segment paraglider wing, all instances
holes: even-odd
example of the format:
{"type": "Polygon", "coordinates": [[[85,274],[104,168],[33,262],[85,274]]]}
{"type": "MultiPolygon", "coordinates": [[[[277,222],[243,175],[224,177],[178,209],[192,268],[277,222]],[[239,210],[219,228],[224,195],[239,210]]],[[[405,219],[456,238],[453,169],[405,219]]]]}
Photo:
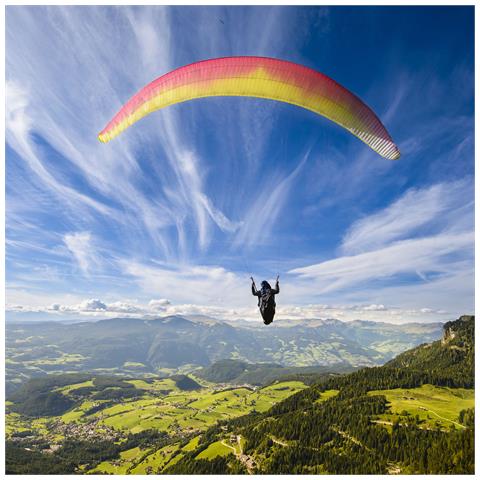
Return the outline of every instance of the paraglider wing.
{"type": "Polygon", "coordinates": [[[400,153],[387,131],[373,111],[356,96],[330,78],[310,68],[286,61],[271,58],[255,57],[228,57],[202,61],[182,67],[165,74],[146,86],[128,101],[98,136],[100,141],[106,143],[118,135],[132,124],[154,111],[178,103],[198,98],[213,96],[243,96],[272,99],[303,107],[327,118],[340,125],[359,138],[386,159],[399,159],[400,153]]]}

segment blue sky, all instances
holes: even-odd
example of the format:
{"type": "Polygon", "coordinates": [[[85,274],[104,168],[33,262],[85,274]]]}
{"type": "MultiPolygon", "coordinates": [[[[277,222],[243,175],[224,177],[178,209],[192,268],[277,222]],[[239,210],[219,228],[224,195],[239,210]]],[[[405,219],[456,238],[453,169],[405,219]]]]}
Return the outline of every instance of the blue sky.
{"type": "Polygon", "coordinates": [[[43,315],[53,319],[85,315],[205,314],[218,318],[257,318],[255,299],[249,293],[249,276],[271,279],[279,272],[282,282],[278,313],[280,318],[334,317],[347,320],[357,318],[399,322],[445,320],[473,311],[474,291],[474,32],[472,7],[116,7],[6,7],[6,228],[7,309],[10,316],[43,315]],[[403,153],[398,162],[384,160],[351,135],[329,121],[303,109],[267,100],[240,98],[208,98],[176,105],[150,115],[106,146],[95,137],[126,100],[151,80],[177,67],[203,59],[234,55],[268,56],[296,62],[324,72],[362,98],[380,117],[403,153]]]}

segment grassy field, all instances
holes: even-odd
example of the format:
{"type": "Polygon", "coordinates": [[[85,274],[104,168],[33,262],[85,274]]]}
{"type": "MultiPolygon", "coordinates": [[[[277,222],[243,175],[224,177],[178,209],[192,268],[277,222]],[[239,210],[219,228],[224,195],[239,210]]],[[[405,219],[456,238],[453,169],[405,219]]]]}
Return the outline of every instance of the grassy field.
{"type": "Polygon", "coordinates": [[[59,357],[52,359],[48,358],[40,359],[32,361],[23,361],[22,363],[27,366],[55,365],[76,364],[87,358],[79,354],[70,354],[62,353],[59,357]]]}
{"type": "Polygon", "coordinates": [[[85,401],[79,406],[69,411],[60,417],[64,423],[76,422],[81,420],[84,416],[86,411],[94,406],[94,403],[91,401],[85,401]]]}
{"type": "Polygon", "coordinates": [[[401,419],[402,414],[407,413],[415,417],[417,414],[421,422],[420,428],[434,428],[438,426],[442,428],[449,428],[453,425],[456,428],[465,428],[458,423],[458,417],[461,410],[474,407],[474,390],[470,389],[439,387],[428,385],[424,385],[418,388],[369,391],[369,395],[385,395],[390,405],[390,412],[379,416],[379,422],[387,426],[397,419],[401,419]]]}
{"type": "Polygon", "coordinates": [[[232,453],[235,453],[233,449],[227,446],[221,441],[216,442],[212,443],[195,458],[200,459],[205,459],[210,460],[218,456],[226,456],[232,453]]]}
{"type": "Polygon", "coordinates": [[[64,394],[68,394],[69,393],[73,390],[83,387],[93,387],[93,383],[92,379],[87,381],[73,384],[62,387],[56,388],[55,387],[54,391],[58,391],[64,394]]]}
{"type": "Polygon", "coordinates": [[[111,461],[105,461],[99,464],[94,470],[95,473],[100,473],[120,475],[127,474],[127,470],[132,466],[132,462],[142,454],[142,451],[137,447],[121,452],[119,460],[111,461]]]}
{"type": "Polygon", "coordinates": [[[142,450],[137,447],[121,453],[121,458],[115,460],[102,462],[93,469],[87,472],[91,474],[103,473],[108,474],[132,474],[143,475],[152,473],[156,473],[177,462],[183,456],[183,452],[194,450],[198,444],[199,437],[195,437],[182,448],[176,443],[158,449],[142,450]]]}
{"type": "Polygon", "coordinates": [[[200,436],[197,436],[190,440],[182,449],[184,451],[191,451],[196,449],[198,445],[200,438],[200,436]]]}
{"type": "MultiPolygon", "coordinates": [[[[273,404],[306,387],[302,382],[281,382],[255,391],[245,388],[238,388],[219,391],[211,389],[204,389],[200,391],[184,392],[172,388],[172,392],[164,396],[158,395],[153,397],[146,396],[140,400],[123,403],[106,409],[96,415],[103,418],[99,422],[116,429],[137,433],[143,430],[154,428],[172,433],[179,430],[188,431],[203,430],[220,419],[227,419],[242,415],[254,409],[261,412],[269,409],[273,404]]],[[[154,383],[149,391],[160,390],[159,385],[154,383]]],[[[167,386],[164,382],[162,386],[165,390],[167,386]]],[[[133,381],[138,386],[140,381],[133,381]]],[[[76,420],[79,416],[71,417],[76,420]]]]}
{"type": "Polygon", "coordinates": [[[21,416],[17,413],[11,412],[6,415],[5,424],[5,433],[8,438],[16,432],[22,432],[26,431],[31,430],[30,426],[23,421],[21,416]]]}
{"type": "Polygon", "coordinates": [[[339,393],[339,390],[327,390],[324,392],[322,392],[320,398],[316,400],[316,403],[320,403],[325,401],[335,396],[339,393]]]}
{"type": "Polygon", "coordinates": [[[142,389],[151,391],[153,392],[158,391],[158,392],[167,390],[172,391],[179,391],[174,381],[170,379],[165,379],[155,380],[151,382],[147,382],[140,379],[134,380],[128,380],[125,382],[132,384],[134,387],[142,389]]]}
{"type": "Polygon", "coordinates": [[[164,468],[174,455],[178,452],[179,448],[179,444],[172,444],[174,445],[169,445],[152,452],[146,456],[139,462],[137,457],[137,462],[135,466],[131,468],[130,473],[135,474],[140,474],[144,475],[150,472],[152,473],[164,468]]]}

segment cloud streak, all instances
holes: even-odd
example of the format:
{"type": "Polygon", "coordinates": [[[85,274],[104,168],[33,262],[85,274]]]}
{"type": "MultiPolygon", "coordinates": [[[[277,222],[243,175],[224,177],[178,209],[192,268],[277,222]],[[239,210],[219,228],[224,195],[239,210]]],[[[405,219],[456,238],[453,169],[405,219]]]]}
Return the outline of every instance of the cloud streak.
{"type": "Polygon", "coordinates": [[[321,293],[362,284],[368,281],[391,279],[402,274],[417,274],[422,271],[424,275],[447,275],[460,264],[459,258],[469,257],[473,252],[474,232],[469,232],[458,235],[451,235],[445,234],[424,238],[404,240],[380,249],[355,255],[341,257],[318,264],[291,270],[290,273],[298,275],[301,279],[312,280],[321,293]]]}
{"type": "Polygon", "coordinates": [[[451,228],[472,229],[473,225],[473,198],[470,182],[464,181],[436,184],[424,189],[411,189],[386,208],[378,212],[357,221],[350,227],[343,239],[341,247],[342,251],[349,254],[374,250],[398,240],[405,239],[421,232],[428,226],[430,230],[441,228],[447,230],[451,228]],[[472,200],[465,202],[466,197],[472,200]]]}
{"type": "Polygon", "coordinates": [[[147,264],[131,261],[120,260],[120,265],[124,273],[139,285],[143,292],[159,294],[178,303],[206,303],[213,306],[224,304],[241,305],[251,293],[245,288],[245,281],[236,274],[220,266],[147,264]]]}
{"type": "Polygon", "coordinates": [[[92,239],[90,232],[78,232],[65,235],[63,240],[68,249],[74,257],[80,269],[84,274],[88,274],[93,268],[101,263],[92,239]]]}
{"type": "Polygon", "coordinates": [[[264,243],[271,239],[271,232],[283,208],[292,187],[297,177],[302,169],[310,154],[310,148],[292,172],[287,176],[280,180],[274,176],[264,185],[260,193],[252,204],[243,223],[240,227],[234,242],[234,247],[250,247],[264,243]]]}

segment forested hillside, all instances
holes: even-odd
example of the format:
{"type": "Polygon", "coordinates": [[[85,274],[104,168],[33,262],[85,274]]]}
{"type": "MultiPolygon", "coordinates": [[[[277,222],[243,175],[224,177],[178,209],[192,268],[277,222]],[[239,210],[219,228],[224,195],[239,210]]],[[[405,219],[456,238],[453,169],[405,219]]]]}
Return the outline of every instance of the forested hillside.
{"type": "MultiPolygon", "coordinates": [[[[246,466],[248,458],[251,472],[276,474],[287,473],[376,474],[395,473],[416,474],[435,473],[474,473],[474,439],[473,408],[467,408],[453,413],[453,406],[473,405],[474,365],[474,317],[462,317],[456,321],[445,324],[443,339],[428,345],[422,345],[398,357],[383,367],[368,368],[346,375],[332,378],[289,397],[263,414],[251,414],[211,428],[200,440],[199,448],[168,469],[165,473],[194,473],[199,466],[196,459],[197,453],[226,434],[242,439],[241,456],[246,466]],[[394,394],[401,400],[404,410],[395,409],[394,394]]],[[[218,465],[217,473],[233,473],[238,466],[218,465]]]]}
{"type": "Polygon", "coordinates": [[[265,385],[277,380],[300,380],[306,383],[311,384],[319,381],[335,372],[335,374],[351,372],[355,369],[348,364],[337,364],[330,366],[288,367],[276,364],[266,364],[268,363],[254,364],[234,359],[218,360],[210,366],[197,371],[196,375],[209,381],[219,383],[224,383],[260,385],[265,385]]]}

